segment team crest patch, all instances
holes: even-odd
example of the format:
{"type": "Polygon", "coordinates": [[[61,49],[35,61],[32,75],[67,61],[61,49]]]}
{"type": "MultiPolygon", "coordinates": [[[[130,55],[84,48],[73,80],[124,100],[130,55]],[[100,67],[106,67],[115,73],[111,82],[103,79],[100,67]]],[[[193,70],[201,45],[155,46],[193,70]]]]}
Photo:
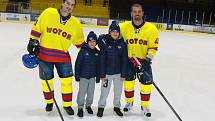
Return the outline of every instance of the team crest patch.
{"type": "Polygon", "coordinates": [[[118,46],[118,49],[121,49],[122,47],[123,46],[118,46]]]}
{"type": "Polygon", "coordinates": [[[140,27],[139,29],[135,29],[135,34],[139,34],[140,30],[140,27]]]}
{"type": "Polygon", "coordinates": [[[98,56],[100,54],[96,53],[95,52],[95,56],[98,56]]]}
{"type": "Polygon", "coordinates": [[[84,54],[87,56],[90,54],[88,53],[84,54]]]}

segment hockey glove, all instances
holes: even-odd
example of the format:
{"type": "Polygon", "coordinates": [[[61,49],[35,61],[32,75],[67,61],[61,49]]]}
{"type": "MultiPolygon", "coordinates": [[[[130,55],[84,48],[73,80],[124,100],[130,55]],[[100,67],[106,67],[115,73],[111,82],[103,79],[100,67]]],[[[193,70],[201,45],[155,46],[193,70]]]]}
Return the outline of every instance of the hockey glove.
{"type": "Polygon", "coordinates": [[[134,58],[129,58],[130,63],[134,66],[132,67],[138,67],[139,65],[134,58]]]}
{"type": "Polygon", "coordinates": [[[150,59],[146,59],[145,61],[141,63],[141,66],[139,71],[142,72],[150,70],[151,66],[151,60],[150,59]]]}
{"type": "Polygon", "coordinates": [[[28,51],[30,55],[38,55],[39,51],[39,41],[35,39],[32,39],[30,38],[27,48],[28,51]]]}

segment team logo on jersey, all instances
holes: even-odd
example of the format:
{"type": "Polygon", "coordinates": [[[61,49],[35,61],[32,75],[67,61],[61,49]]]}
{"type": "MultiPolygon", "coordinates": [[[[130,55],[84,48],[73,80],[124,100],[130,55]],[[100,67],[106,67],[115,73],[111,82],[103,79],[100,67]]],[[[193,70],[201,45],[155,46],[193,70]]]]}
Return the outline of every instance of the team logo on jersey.
{"type": "Polygon", "coordinates": [[[89,56],[89,53],[84,54],[87,56],[89,56]]]}
{"type": "Polygon", "coordinates": [[[47,32],[50,33],[56,34],[65,38],[68,40],[71,40],[71,34],[68,33],[59,28],[53,28],[49,27],[51,28],[47,27],[47,32]]]}
{"type": "Polygon", "coordinates": [[[144,40],[140,39],[140,40],[136,38],[134,39],[130,39],[126,40],[126,43],[129,44],[134,44],[147,45],[148,44],[147,40],[144,40]]]}
{"type": "Polygon", "coordinates": [[[100,54],[96,53],[95,52],[95,56],[98,56],[100,54]]]}
{"type": "Polygon", "coordinates": [[[135,34],[139,34],[140,28],[136,29],[135,30],[135,34]]]}
{"type": "Polygon", "coordinates": [[[123,46],[118,46],[118,49],[121,49],[122,47],[123,46]]]}

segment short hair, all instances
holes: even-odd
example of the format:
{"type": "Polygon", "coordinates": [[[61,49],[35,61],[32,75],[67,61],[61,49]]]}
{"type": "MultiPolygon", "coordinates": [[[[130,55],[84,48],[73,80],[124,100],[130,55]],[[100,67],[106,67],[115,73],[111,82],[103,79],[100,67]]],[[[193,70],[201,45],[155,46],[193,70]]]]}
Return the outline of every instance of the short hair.
{"type": "MultiPolygon", "coordinates": [[[[67,0],[63,0],[63,4],[65,1],[67,0]]],[[[75,0],[75,4],[76,4],[76,0],[75,0]]]]}
{"type": "Polygon", "coordinates": [[[143,11],[143,8],[141,4],[137,3],[133,4],[131,7],[131,12],[133,8],[134,7],[140,7],[143,11]]]}

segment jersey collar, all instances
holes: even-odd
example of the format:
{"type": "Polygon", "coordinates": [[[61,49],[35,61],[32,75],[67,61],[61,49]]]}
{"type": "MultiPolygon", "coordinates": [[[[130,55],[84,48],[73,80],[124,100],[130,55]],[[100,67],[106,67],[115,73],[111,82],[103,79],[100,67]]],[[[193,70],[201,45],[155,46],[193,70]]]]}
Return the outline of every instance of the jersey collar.
{"type": "Polygon", "coordinates": [[[137,29],[138,29],[142,27],[145,23],[145,21],[142,22],[139,26],[135,25],[133,21],[132,20],[132,24],[136,30],[137,29]]]}

